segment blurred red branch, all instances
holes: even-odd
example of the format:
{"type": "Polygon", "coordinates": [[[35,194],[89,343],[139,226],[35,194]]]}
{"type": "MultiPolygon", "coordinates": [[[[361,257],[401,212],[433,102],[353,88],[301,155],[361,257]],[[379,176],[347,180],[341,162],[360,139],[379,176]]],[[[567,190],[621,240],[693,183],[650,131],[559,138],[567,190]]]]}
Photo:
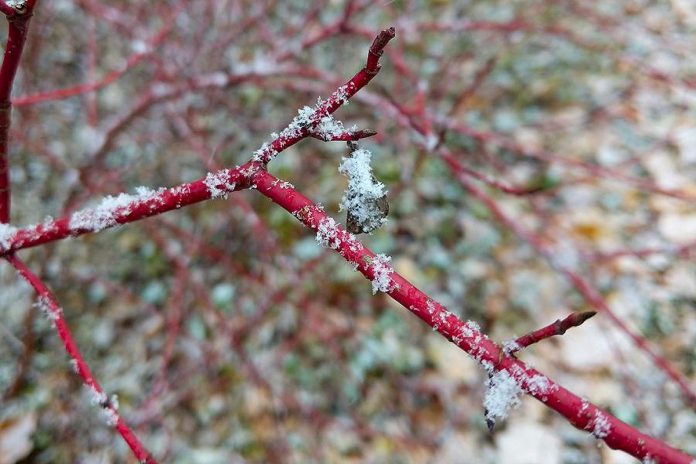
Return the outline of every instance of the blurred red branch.
{"type": "Polygon", "coordinates": [[[123,420],[113,400],[108,397],[93,375],[91,370],[80,353],[64,317],[64,312],[53,294],[38,276],[33,273],[19,258],[12,254],[5,257],[19,273],[22,277],[35,291],[38,297],[38,305],[46,314],[53,324],[64,346],[66,352],[70,358],[76,372],[90,391],[92,401],[104,410],[108,425],[114,426],[140,462],[150,464],[156,464],[156,462],[145,449],[137,437],[123,420]]]}
{"type": "Polygon", "coordinates": [[[568,329],[582,325],[587,320],[597,314],[595,311],[584,311],[586,312],[574,313],[563,319],[559,319],[552,323],[542,328],[536,330],[517,338],[507,346],[505,350],[507,354],[513,354],[533,344],[537,343],[553,336],[563,335],[568,329]]]}
{"type": "MultiPolygon", "coordinates": [[[[476,324],[470,321],[464,322],[390,268],[389,276],[390,284],[387,294],[431,327],[477,360],[492,373],[504,370],[512,376],[524,391],[567,418],[572,425],[581,430],[590,431],[612,448],[624,451],[639,459],[655,459],[659,462],[678,464],[690,464],[693,460],[687,454],[641,432],[603,410],[572,393],[515,358],[505,355],[502,349],[481,332],[476,324]]],[[[375,263],[377,256],[352,235],[334,222],[323,210],[297,191],[285,185],[277,178],[262,170],[254,174],[254,182],[260,192],[285,209],[310,229],[318,233],[318,237],[328,232],[328,246],[333,249],[369,280],[378,279],[375,263]]]]}
{"type": "Polygon", "coordinates": [[[2,11],[6,14],[9,25],[8,30],[8,36],[2,63],[0,67],[0,223],[7,223],[10,219],[11,197],[11,187],[9,174],[8,147],[11,107],[10,96],[14,80],[19,64],[27,34],[29,20],[33,13],[34,1],[20,2],[21,10],[17,6],[13,8],[3,1],[2,11]],[[8,12],[12,10],[13,14],[8,12]]]}

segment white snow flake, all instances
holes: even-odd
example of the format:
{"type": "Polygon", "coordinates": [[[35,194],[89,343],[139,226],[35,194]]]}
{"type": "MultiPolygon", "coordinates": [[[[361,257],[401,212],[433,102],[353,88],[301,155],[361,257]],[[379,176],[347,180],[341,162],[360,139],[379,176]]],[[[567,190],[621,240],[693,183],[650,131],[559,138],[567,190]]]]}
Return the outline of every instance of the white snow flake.
{"type": "Polygon", "coordinates": [[[40,295],[35,305],[37,307],[42,311],[49,320],[53,323],[60,317],[61,310],[60,306],[55,309],[52,308],[50,299],[44,295],[40,295]]]}
{"type": "Polygon", "coordinates": [[[386,220],[384,211],[380,209],[377,201],[387,195],[383,184],[375,180],[370,164],[371,160],[371,153],[364,149],[357,149],[348,156],[343,158],[339,166],[339,172],[348,177],[348,186],[339,205],[341,210],[347,210],[364,232],[368,233],[380,227],[386,220]]]}
{"type": "Polygon", "coordinates": [[[390,276],[394,271],[390,265],[391,257],[381,254],[376,255],[371,264],[372,269],[375,277],[372,280],[372,291],[374,295],[379,291],[387,293],[394,289],[395,285],[390,276]]]}
{"type": "Polygon", "coordinates": [[[331,115],[326,115],[320,119],[317,125],[312,132],[323,140],[327,141],[339,136],[346,132],[342,122],[334,119],[331,115]]]}
{"type": "Polygon", "coordinates": [[[229,169],[223,169],[216,172],[209,172],[206,176],[204,182],[212,198],[218,198],[220,197],[227,198],[228,193],[236,188],[236,184],[229,182],[229,169]]]}
{"type": "Polygon", "coordinates": [[[89,392],[90,398],[90,402],[94,405],[103,405],[107,404],[108,400],[107,395],[103,392],[98,391],[95,386],[87,385],[89,392]]]}
{"type": "Polygon", "coordinates": [[[161,188],[157,191],[152,190],[145,187],[137,187],[135,195],[122,193],[117,196],[108,196],[101,201],[95,208],[88,208],[75,212],[71,217],[69,226],[71,230],[75,231],[80,230],[99,231],[118,224],[117,217],[129,214],[133,209],[144,202],[155,198],[162,193],[165,189],[161,188]]]}
{"type": "Polygon", "coordinates": [[[330,218],[323,218],[319,223],[316,235],[316,241],[322,246],[327,248],[336,249],[340,246],[341,242],[338,236],[337,224],[334,219],[329,217],[330,218]]]}
{"type": "Polygon", "coordinates": [[[5,249],[9,248],[11,244],[11,239],[14,235],[18,229],[8,224],[2,223],[0,225],[0,248],[5,249]]]}
{"type": "Polygon", "coordinates": [[[486,412],[486,419],[494,423],[499,419],[505,419],[510,409],[519,407],[521,403],[520,397],[522,390],[515,379],[505,370],[501,370],[490,376],[486,383],[487,389],[483,402],[486,412]]]}
{"type": "Polygon", "coordinates": [[[599,439],[605,438],[611,430],[611,425],[606,416],[602,413],[598,411],[595,416],[592,422],[592,435],[599,439]]]}

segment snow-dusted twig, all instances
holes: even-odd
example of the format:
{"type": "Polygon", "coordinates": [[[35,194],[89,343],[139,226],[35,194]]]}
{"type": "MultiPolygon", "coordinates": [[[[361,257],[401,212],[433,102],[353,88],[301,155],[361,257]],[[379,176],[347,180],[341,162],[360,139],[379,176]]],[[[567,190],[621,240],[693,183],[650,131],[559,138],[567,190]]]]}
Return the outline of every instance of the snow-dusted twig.
{"type": "MultiPolygon", "coordinates": [[[[388,275],[389,286],[385,293],[481,363],[491,377],[504,371],[508,374],[499,374],[501,380],[505,376],[512,378],[520,390],[527,393],[564,416],[576,428],[589,431],[612,448],[622,450],[639,459],[649,457],[666,463],[683,464],[693,464],[691,456],[641,432],[569,391],[521,361],[511,356],[505,356],[503,350],[483,333],[475,322],[463,321],[391,269],[388,275]],[[601,416],[601,423],[596,422],[601,416]]],[[[351,234],[342,228],[320,208],[296,190],[279,187],[280,180],[262,169],[253,176],[258,191],[288,211],[307,227],[318,233],[328,234],[330,248],[338,253],[358,271],[373,282],[380,277],[371,265],[377,256],[351,234]]],[[[489,405],[496,404],[494,419],[504,415],[515,402],[502,404],[489,398],[489,405]]],[[[497,398],[504,403],[505,398],[498,398],[501,391],[512,391],[516,389],[498,387],[510,383],[497,381],[491,386],[494,391],[488,395],[497,398]]]]}
{"type": "Polygon", "coordinates": [[[534,344],[551,337],[564,334],[568,329],[582,325],[587,320],[597,314],[596,311],[584,311],[586,312],[574,313],[563,319],[559,319],[552,323],[546,326],[519,337],[513,341],[505,344],[504,347],[506,354],[512,354],[534,344]]]}
{"type": "Polygon", "coordinates": [[[31,271],[19,258],[13,254],[5,257],[11,263],[28,284],[34,289],[38,296],[38,305],[51,321],[63,343],[66,352],[70,358],[70,363],[75,371],[79,375],[90,394],[92,403],[102,408],[107,425],[115,427],[118,432],[131,449],[136,458],[142,463],[153,464],[157,462],[144,447],[138,438],[121,417],[118,411],[118,404],[115,397],[109,398],[93,375],[91,370],[80,353],[64,317],[62,309],[53,294],[40,278],[31,271]]]}

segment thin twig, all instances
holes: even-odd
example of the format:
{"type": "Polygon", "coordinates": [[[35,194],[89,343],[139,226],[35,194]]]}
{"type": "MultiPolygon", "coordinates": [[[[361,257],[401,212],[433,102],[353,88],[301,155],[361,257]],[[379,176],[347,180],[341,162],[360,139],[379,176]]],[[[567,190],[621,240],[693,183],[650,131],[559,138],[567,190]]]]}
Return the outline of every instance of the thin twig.
{"type": "Polygon", "coordinates": [[[573,327],[578,327],[590,318],[596,315],[597,311],[584,311],[586,312],[574,313],[561,320],[559,319],[552,323],[546,326],[519,337],[511,343],[505,345],[507,354],[512,354],[534,344],[551,337],[564,334],[569,329],[573,327]]]}

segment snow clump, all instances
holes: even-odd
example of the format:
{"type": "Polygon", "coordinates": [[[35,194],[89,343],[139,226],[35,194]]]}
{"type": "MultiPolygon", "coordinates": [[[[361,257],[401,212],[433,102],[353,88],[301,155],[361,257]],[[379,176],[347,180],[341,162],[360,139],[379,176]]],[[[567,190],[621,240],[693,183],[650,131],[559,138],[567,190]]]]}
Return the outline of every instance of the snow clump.
{"type": "Polygon", "coordinates": [[[339,205],[341,210],[347,210],[349,215],[349,223],[354,222],[354,230],[349,226],[349,230],[354,233],[358,231],[369,233],[378,228],[385,222],[388,209],[385,198],[387,193],[383,184],[374,178],[370,164],[371,160],[371,153],[364,149],[356,149],[348,156],[343,158],[339,166],[339,172],[348,177],[348,186],[339,205]]]}

